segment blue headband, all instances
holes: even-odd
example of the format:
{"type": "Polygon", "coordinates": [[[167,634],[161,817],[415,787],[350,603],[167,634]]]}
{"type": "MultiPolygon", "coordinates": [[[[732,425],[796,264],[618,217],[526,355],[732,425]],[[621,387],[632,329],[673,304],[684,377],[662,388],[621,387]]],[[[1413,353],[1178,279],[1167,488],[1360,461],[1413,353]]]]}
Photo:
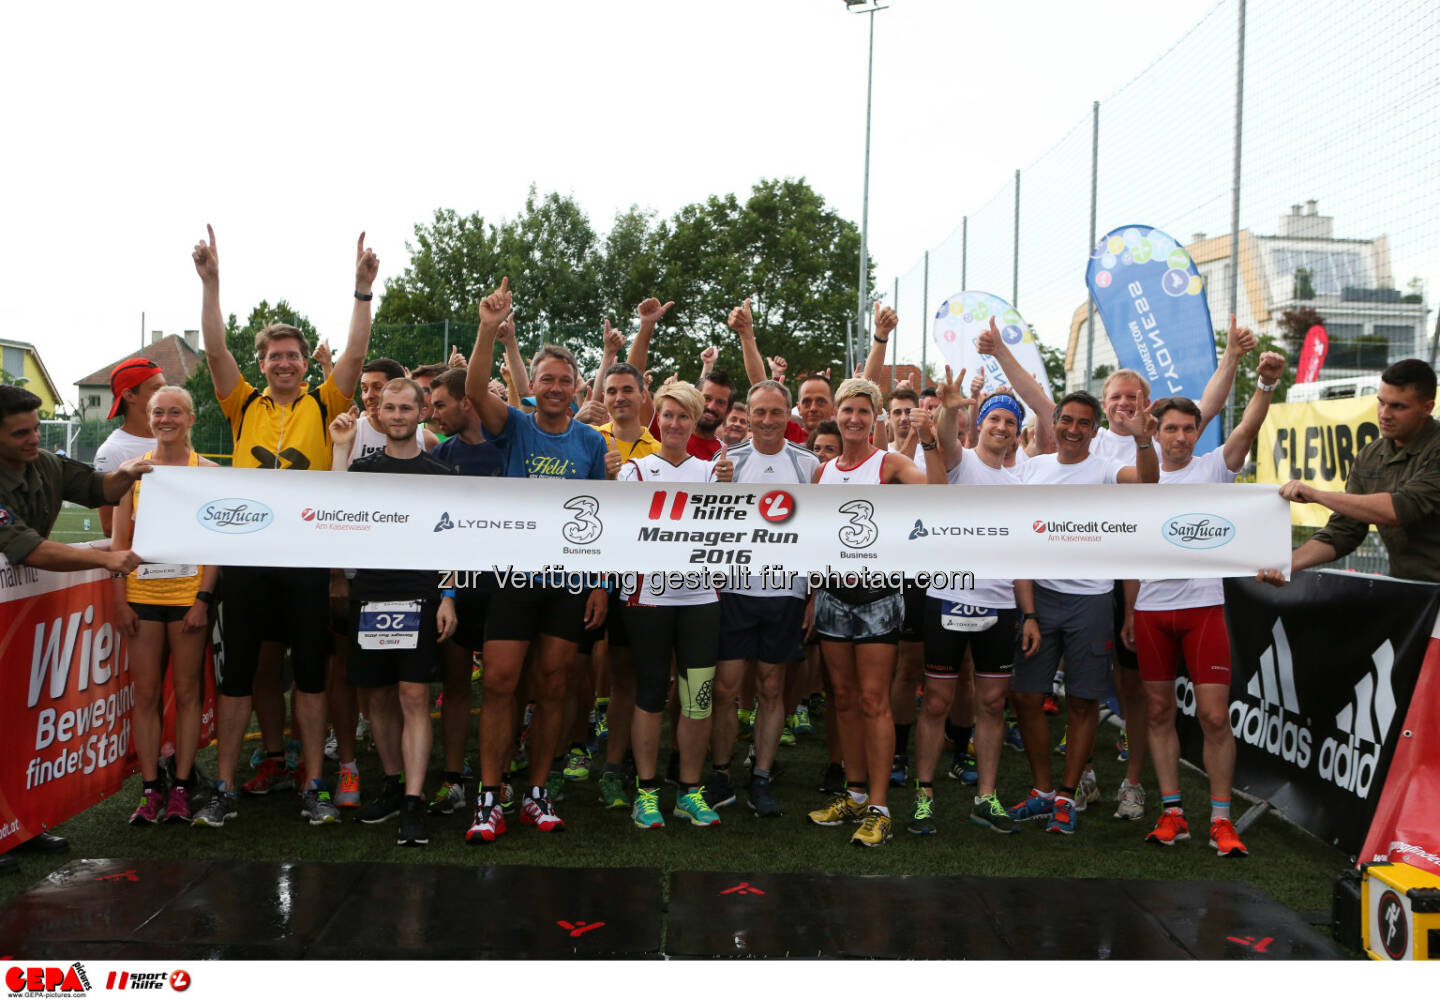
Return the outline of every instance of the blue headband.
{"type": "Polygon", "coordinates": [[[982,422],[988,414],[996,409],[1004,409],[1010,412],[1016,417],[1017,423],[1023,425],[1025,418],[1023,407],[1014,397],[1006,393],[997,393],[992,395],[981,405],[977,422],[982,422]]]}

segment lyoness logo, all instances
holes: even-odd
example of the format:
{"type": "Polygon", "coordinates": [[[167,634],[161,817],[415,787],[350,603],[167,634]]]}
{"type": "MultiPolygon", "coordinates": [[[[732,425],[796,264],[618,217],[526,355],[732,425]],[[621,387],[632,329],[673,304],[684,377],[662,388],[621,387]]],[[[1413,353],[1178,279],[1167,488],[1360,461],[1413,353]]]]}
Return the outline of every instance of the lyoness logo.
{"type": "Polygon", "coordinates": [[[442,512],[440,519],[433,528],[433,532],[439,532],[445,530],[449,530],[454,528],[454,524],[451,520],[448,512],[442,512]]]}
{"type": "Polygon", "coordinates": [[[1162,526],[1162,535],[1170,543],[1183,548],[1196,550],[1213,549],[1227,544],[1235,538],[1236,530],[1233,523],[1219,515],[1200,513],[1190,513],[1170,517],[1162,526]]]}
{"type": "Polygon", "coordinates": [[[197,521],[208,530],[219,533],[240,534],[257,532],[270,525],[274,519],[273,511],[268,506],[253,499],[241,498],[223,498],[210,501],[197,511],[197,521]]]}
{"type": "Polygon", "coordinates": [[[910,540],[928,536],[929,532],[920,519],[917,519],[908,536],[910,540]]]}

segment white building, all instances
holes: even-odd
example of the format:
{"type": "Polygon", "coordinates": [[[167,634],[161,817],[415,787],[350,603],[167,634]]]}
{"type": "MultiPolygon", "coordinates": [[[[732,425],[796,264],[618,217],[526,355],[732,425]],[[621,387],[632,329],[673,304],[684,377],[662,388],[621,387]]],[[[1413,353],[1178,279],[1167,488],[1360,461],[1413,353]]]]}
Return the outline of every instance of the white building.
{"type": "MultiPolygon", "coordinates": [[[[1321,378],[1351,377],[1378,371],[1396,360],[1427,356],[1428,310],[1421,296],[1396,289],[1387,238],[1355,239],[1334,237],[1332,217],[1319,215],[1313,199],[1279,218],[1276,235],[1257,235],[1246,229],[1239,232],[1238,263],[1241,279],[1236,307],[1238,323],[1281,340],[1280,318],[1285,310],[1308,305],[1320,314],[1329,337],[1330,348],[1321,378]]],[[[1217,329],[1227,329],[1232,278],[1229,235],[1211,238],[1198,233],[1186,248],[1203,279],[1212,322],[1217,329]]],[[[1088,357],[1087,305],[1082,305],[1073,313],[1066,356],[1066,389],[1086,388],[1086,374],[1099,366],[1116,367],[1116,357],[1097,312],[1095,318],[1093,363],[1088,357]]]]}

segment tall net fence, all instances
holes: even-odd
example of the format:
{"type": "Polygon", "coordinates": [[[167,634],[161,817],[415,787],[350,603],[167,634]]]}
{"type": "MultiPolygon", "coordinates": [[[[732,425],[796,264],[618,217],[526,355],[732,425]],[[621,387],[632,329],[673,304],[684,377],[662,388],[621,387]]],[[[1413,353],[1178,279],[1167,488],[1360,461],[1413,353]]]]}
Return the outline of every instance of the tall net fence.
{"type": "Polygon", "coordinates": [[[901,318],[895,349],[899,362],[944,370],[930,331],[935,309],[960,290],[986,291],[1012,301],[1045,344],[1063,356],[1067,388],[1098,388],[1095,374],[1116,362],[1101,322],[1089,319],[1085,271],[1094,236],[1125,225],[1158,226],[1188,250],[1203,277],[1213,327],[1227,328],[1232,301],[1239,320],[1294,354],[1299,345],[1285,341],[1285,311],[1311,308],[1324,320],[1332,348],[1323,377],[1362,374],[1404,357],[1434,358],[1436,280],[1440,273],[1440,87],[1433,54],[1440,49],[1440,6],[1430,0],[1385,0],[1364,4],[1327,0],[1223,1],[1119,91],[1099,101],[1042,156],[958,218],[952,234],[905,270],[881,277],[876,293],[895,303],[901,318]],[[1232,250],[1232,211],[1238,195],[1238,237],[1232,250]]]}

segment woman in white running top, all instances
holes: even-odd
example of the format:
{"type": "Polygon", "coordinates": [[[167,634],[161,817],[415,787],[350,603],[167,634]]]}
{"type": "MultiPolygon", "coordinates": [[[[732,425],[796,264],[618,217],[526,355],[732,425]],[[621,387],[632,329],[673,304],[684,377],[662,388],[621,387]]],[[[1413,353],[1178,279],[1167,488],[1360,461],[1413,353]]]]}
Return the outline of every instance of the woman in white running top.
{"type": "MultiPolygon", "coordinates": [[[[813,624],[831,680],[846,765],[847,791],[824,808],[809,814],[814,823],[830,826],[862,821],[851,842],[871,848],[891,839],[891,823],[886,798],[895,739],[889,697],[905,610],[899,589],[863,579],[831,581],[814,595],[813,624]]],[[[871,443],[871,433],[882,402],[878,387],[867,379],[851,378],[842,383],[835,396],[836,418],[842,438],[842,454],[817,469],[815,481],[820,484],[854,486],[927,483],[926,473],[901,454],[880,450],[871,443]]],[[[876,530],[870,517],[874,507],[861,494],[841,507],[852,519],[846,531],[858,546],[876,530]]]]}
{"type": "MultiPolygon", "coordinates": [[[[624,612],[637,684],[631,738],[637,768],[637,791],[631,819],[641,829],[663,828],[664,820],[659,808],[657,764],[662,718],[667,704],[671,663],[675,666],[681,714],[673,736],[679,756],[679,783],[673,815],[697,826],[717,826],[720,818],[706,802],[700,776],[708,744],[720,621],[718,597],[713,587],[668,588],[663,574],[643,574],[627,597],[624,612]]],[[[617,481],[666,484],[700,484],[731,481],[733,468],[723,444],[719,457],[709,462],[688,454],[687,445],[704,406],[704,396],[690,383],[676,382],[665,385],[653,395],[661,443],[659,452],[626,462],[617,474],[617,481]]],[[[684,504],[683,490],[656,492],[660,503],[684,504]]]]}

